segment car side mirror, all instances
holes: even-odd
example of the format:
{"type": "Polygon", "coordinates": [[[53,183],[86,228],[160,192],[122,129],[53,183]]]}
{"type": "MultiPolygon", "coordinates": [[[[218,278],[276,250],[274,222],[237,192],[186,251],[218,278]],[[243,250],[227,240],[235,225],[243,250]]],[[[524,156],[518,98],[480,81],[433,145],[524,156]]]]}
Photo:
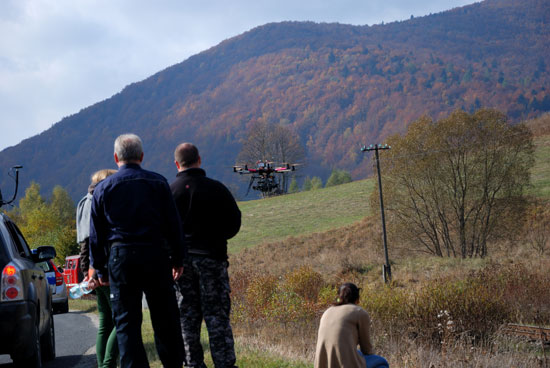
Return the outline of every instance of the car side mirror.
{"type": "Polygon", "coordinates": [[[33,256],[35,262],[45,261],[46,260],[50,260],[56,257],[56,251],[54,247],[52,246],[41,246],[37,248],[36,248],[35,252],[36,252],[33,256]]]}

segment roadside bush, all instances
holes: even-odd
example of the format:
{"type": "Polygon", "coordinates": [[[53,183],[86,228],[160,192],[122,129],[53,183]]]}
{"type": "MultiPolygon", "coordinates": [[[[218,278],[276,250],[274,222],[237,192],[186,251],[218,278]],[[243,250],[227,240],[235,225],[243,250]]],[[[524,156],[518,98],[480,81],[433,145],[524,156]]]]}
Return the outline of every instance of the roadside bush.
{"type": "Polygon", "coordinates": [[[418,291],[411,306],[410,319],[411,325],[415,327],[417,335],[432,340],[439,340],[441,336],[441,329],[442,317],[444,314],[445,322],[451,329],[454,336],[466,335],[474,340],[488,338],[503,323],[508,320],[511,314],[510,306],[506,302],[500,289],[495,288],[480,277],[475,277],[464,280],[437,280],[418,291]]]}
{"type": "Polygon", "coordinates": [[[277,277],[270,275],[266,275],[262,276],[257,276],[251,280],[246,291],[246,306],[249,314],[250,314],[249,318],[260,318],[265,317],[266,313],[265,312],[271,304],[272,299],[277,289],[278,281],[277,277]]]}
{"type": "Polygon", "coordinates": [[[492,288],[502,294],[502,297],[512,310],[513,314],[512,318],[514,322],[538,324],[542,321],[550,321],[550,275],[547,271],[548,265],[541,265],[538,267],[528,267],[523,264],[511,264],[506,266],[492,265],[478,272],[478,277],[484,280],[488,284],[492,285],[492,288]]]}
{"type": "Polygon", "coordinates": [[[296,293],[291,291],[279,289],[273,296],[268,307],[264,311],[265,316],[273,322],[286,323],[310,321],[313,323],[316,316],[316,305],[310,301],[306,300],[296,293]]]}
{"type": "Polygon", "coordinates": [[[302,266],[296,270],[285,275],[283,284],[282,285],[282,289],[290,291],[295,293],[309,302],[316,302],[323,283],[323,279],[320,273],[316,272],[310,266],[302,266]]]}
{"type": "Polygon", "coordinates": [[[332,285],[324,285],[319,291],[318,298],[318,302],[319,306],[324,307],[326,308],[336,301],[338,293],[338,289],[336,286],[332,285]]]}

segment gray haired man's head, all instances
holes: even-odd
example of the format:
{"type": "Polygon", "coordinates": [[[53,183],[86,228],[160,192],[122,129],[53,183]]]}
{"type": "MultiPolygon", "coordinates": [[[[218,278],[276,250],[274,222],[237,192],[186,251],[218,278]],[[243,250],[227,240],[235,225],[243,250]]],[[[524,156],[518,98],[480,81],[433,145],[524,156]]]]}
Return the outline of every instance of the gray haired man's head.
{"type": "Polygon", "coordinates": [[[140,162],[143,157],[143,151],[142,142],[139,136],[130,133],[128,134],[124,134],[117,137],[114,144],[114,152],[118,158],[119,161],[124,162],[140,162]]]}

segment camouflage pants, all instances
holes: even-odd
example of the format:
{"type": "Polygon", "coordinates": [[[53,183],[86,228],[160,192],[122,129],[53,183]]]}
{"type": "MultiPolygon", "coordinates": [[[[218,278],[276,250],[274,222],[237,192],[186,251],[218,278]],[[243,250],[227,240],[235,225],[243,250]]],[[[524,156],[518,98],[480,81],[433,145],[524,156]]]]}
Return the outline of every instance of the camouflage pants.
{"type": "Polygon", "coordinates": [[[200,332],[203,318],[208,331],[211,354],[215,367],[220,368],[230,368],[235,367],[236,359],[234,349],[234,343],[232,331],[230,324],[230,288],[227,270],[228,262],[190,255],[184,265],[184,273],[178,281],[178,290],[177,295],[180,312],[181,326],[185,349],[185,367],[205,367],[203,351],[200,341],[200,332]]]}

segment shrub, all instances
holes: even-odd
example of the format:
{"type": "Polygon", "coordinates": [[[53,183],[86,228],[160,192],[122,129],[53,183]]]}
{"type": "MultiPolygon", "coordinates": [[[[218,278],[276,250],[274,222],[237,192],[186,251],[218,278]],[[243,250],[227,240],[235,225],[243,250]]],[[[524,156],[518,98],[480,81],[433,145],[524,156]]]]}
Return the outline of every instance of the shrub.
{"type": "Polygon", "coordinates": [[[285,275],[282,289],[293,292],[310,302],[316,301],[320,290],[323,285],[323,279],[320,273],[316,272],[308,266],[302,266],[296,270],[285,275]]]}
{"type": "Polygon", "coordinates": [[[265,315],[265,309],[269,307],[273,296],[277,288],[278,279],[274,276],[268,275],[255,277],[251,280],[246,291],[246,308],[251,318],[258,318],[265,315]]]}

